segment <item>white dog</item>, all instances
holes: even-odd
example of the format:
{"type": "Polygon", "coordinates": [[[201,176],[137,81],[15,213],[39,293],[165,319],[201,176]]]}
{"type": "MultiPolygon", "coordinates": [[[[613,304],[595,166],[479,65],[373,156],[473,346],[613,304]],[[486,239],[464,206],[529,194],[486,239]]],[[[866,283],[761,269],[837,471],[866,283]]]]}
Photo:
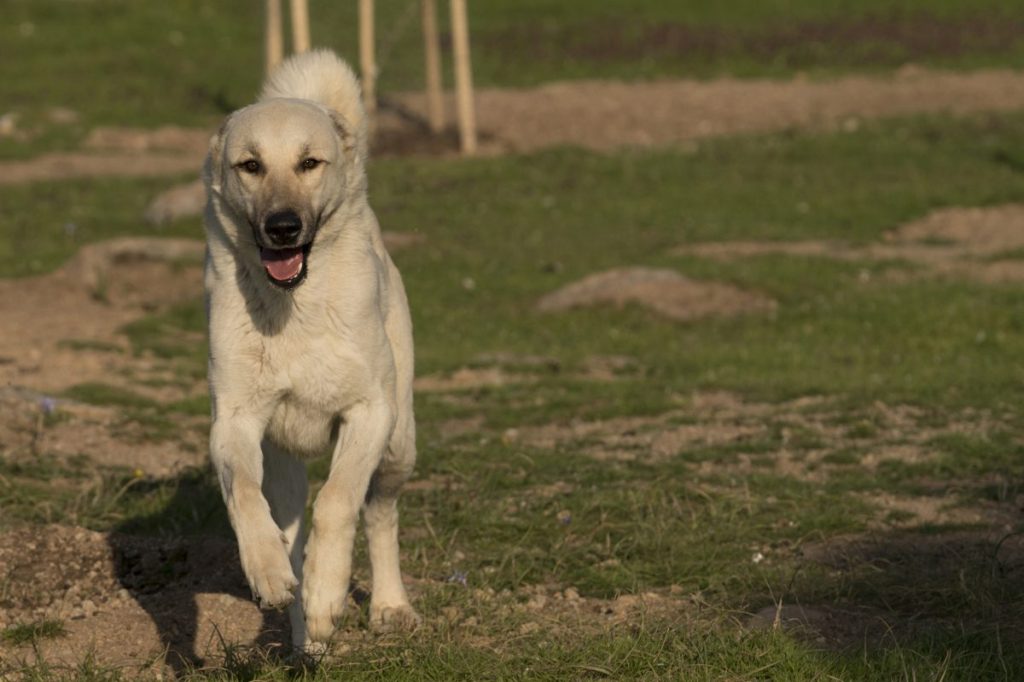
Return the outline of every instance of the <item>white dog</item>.
{"type": "Polygon", "coordinates": [[[295,645],[306,648],[329,640],[343,611],[350,580],[353,542],[361,508],[364,513],[372,570],[371,624],[376,627],[411,626],[419,621],[403,586],[399,566],[397,496],[415,461],[415,430],[412,406],[413,352],[411,322],[401,277],[382,244],[379,226],[366,198],[366,124],[358,83],[350,68],[331,52],[320,51],[293,56],[270,75],[257,102],[230,115],[211,142],[204,172],[208,250],[205,277],[210,339],[209,378],[212,400],[211,455],[238,543],[243,571],[263,607],[289,607],[295,645]],[[315,502],[304,555],[303,519],[308,492],[303,458],[330,452],[330,474],[315,502]]]}

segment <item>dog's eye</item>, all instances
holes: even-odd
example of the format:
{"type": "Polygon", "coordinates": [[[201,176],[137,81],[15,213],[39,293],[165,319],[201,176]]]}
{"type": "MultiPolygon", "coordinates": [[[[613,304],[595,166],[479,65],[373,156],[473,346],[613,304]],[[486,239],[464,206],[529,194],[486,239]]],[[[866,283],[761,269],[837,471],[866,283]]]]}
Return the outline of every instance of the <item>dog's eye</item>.
{"type": "Polygon", "coordinates": [[[300,166],[303,171],[307,171],[312,170],[317,167],[322,163],[320,160],[311,157],[302,160],[300,166]]]}
{"type": "Polygon", "coordinates": [[[246,172],[250,174],[257,174],[261,171],[262,167],[259,161],[254,159],[250,159],[240,164],[240,167],[246,172]]]}

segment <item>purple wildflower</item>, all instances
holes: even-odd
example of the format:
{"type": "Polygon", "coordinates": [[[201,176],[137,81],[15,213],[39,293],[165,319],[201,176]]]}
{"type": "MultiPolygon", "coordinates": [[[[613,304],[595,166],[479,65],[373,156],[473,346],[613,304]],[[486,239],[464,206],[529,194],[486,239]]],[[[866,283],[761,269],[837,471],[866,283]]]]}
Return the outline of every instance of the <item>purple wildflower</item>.
{"type": "Polygon", "coordinates": [[[458,584],[463,586],[467,586],[467,575],[464,571],[454,570],[450,575],[446,577],[445,582],[450,583],[458,584]]]}

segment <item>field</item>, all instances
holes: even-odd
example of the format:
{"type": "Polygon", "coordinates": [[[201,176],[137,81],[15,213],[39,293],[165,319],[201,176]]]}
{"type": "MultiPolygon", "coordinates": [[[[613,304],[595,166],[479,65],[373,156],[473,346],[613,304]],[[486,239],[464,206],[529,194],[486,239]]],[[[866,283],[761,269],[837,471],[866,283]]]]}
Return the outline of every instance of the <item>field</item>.
{"type": "MultiPolygon", "coordinates": [[[[202,221],[182,210],[155,227],[142,217],[154,196],[195,179],[207,137],[225,113],[248,102],[261,79],[260,16],[249,2],[0,0],[0,256],[0,675],[14,679],[400,679],[1013,680],[1024,674],[1024,187],[1024,9],[993,0],[823,2],[501,1],[470,3],[484,155],[467,160],[454,154],[454,132],[430,139],[419,124],[416,3],[380,0],[382,115],[370,176],[371,199],[409,292],[416,332],[419,462],[401,502],[403,569],[423,625],[414,633],[373,634],[367,627],[368,567],[361,545],[348,613],[330,657],[304,664],[286,655],[287,619],[252,603],[206,451],[209,423],[201,275],[202,221]]],[[[315,41],[354,56],[354,8],[311,0],[315,41]]],[[[313,461],[313,479],[322,483],[328,462],[313,461]]]]}

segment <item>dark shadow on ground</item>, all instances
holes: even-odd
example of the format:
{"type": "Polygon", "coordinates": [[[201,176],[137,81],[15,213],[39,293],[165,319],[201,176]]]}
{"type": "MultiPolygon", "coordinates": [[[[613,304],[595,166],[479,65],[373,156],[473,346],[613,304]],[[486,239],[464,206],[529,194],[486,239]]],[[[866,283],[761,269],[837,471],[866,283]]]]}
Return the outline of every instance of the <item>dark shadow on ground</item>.
{"type": "MultiPolygon", "coordinates": [[[[179,674],[205,664],[203,652],[230,649],[230,632],[214,633],[224,637],[224,641],[198,641],[200,612],[197,601],[197,595],[228,595],[243,599],[251,598],[250,590],[241,569],[236,544],[215,479],[209,470],[190,471],[175,479],[175,493],[165,506],[156,513],[126,519],[110,532],[109,543],[118,580],[152,619],[167,650],[166,662],[179,674]]],[[[291,637],[286,614],[264,611],[257,646],[264,652],[284,652],[291,637]]],[[[166,480],[132,488],[131,496],[154,494],[156,488],[168,485],[166,480]]]]}
{"type": "Polygon", "coordinates": [[[971,660],[978,670],[988,668],[1006,679],[1024,679],[1024,534],[1008,531],[925,528],[917,531],[903,530],[836,538],[804,547],[799,572],[783,598],[783,608],[765,607],[752,618],[751,627],[772,627],[774,622],[825,648],[849,652],[904,648],[943,660],[971,660]]]}

